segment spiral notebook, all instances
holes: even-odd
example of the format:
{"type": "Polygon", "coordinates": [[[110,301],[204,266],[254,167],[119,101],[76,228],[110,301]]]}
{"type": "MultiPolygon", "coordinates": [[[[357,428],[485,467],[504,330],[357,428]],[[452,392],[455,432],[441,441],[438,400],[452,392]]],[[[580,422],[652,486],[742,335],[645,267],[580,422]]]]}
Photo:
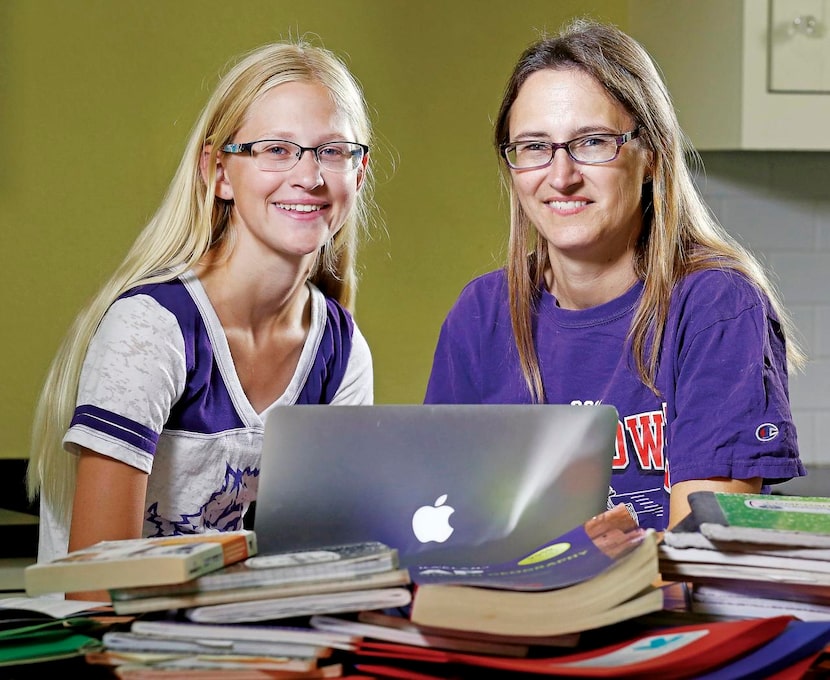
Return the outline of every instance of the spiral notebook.
{"type": "Polygon", "coordinates": [[[277,407],[267,415],[254,524],[260,554],[371,540],[380,541],[398,550],[401,566],[432,564],[465,565],[505,561],[526,553],[606,509],[618,419],[616,408],[605,405],[378,405],[366,406],[294,405],[277,407]]]}

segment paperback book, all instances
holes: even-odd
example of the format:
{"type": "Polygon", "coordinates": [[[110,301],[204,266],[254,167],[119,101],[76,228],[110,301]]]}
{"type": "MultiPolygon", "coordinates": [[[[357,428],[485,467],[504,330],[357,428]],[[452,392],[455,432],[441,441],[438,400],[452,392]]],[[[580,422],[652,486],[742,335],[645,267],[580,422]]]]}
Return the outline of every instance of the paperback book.
{"type": "Polygon", "coordinates": [[[171,597],[235,589],[282,585],[291,583],[346,579],[354,576],[385,571],[398,567],[398,551],[380,542],[363,542],[308,550],[258,555],[184,582],[155,586],[113,588],[109,591],[113,602],[129,601],[146,598],[171,597]]]}
{"type": "Polygon", "coordinates": [[[233,603],[200,607],[185,610],[185,616],[191,621],[199,623],[227,624],[261,622],[291,618],[311,616],[316,614],[354,612],[363,610],[395,608],[408,606],[411,601],[411,590],[404,585],[409,583],[407,570],[398,570],[389,573],[399,577],[396,588],[391,581],[387,586],[364,590],[351,590],[339,592],[233,603]]]}
{"type": "Polygon", "coordinates": [[[700,526],[693,513],[689,514],[671,529],[664,532],[661,545],[673,548],[693,548],[705,550],[720,551],[726,553],[748,553],[753,555],[770,556],[777,558],[791,558],[830,561],[830,548],[822,548],[808,547],[801,545],[787,545],[779,543],[768,543],[756,541],[724,540],[713,540],[701,533],[700,526]]]}
{"type": "Polygon", "coordinates": [[[690,608],[693,613],[706,615],[723,619],[748,619],[787,615],[802,621],[830,621],[830,607],[780,599],[744,598],[739,600],[703,599],[693,593],[690,608]]]}
{"type": "Polygon", "coordinates": [[[790,615],[804,621],[830,621],[830,601],[827,597],[822,601],[817,597],[810,599],[795,599],[780,593],[773,592],[764,594],[738,587],[733,587],[716,584],[695,583],[691,584],[690,608],[692,612],[728,618],[746,618],[790,615]]]}
{"type": "Polygon", "coordinates": [[[275,643],[291,643],[326,646],[340,650],[353,650],[360,637],[355,635],[341,632],[333,632],[298,626],[262,625],[247,625],[243,626],[193,623],[182,621],[148,620],[138,619],[130,625],[130,632],[137,634],[183,640],[195,640],[215,642],[219,644],[229,644],[237,641],[275,643]]]}
{"type": "Polygon", "coordinates": [[[357,621],[387,628],[395,628],[405,630],[414,630],[426,636],[434,635],[485,642],[532,647],[537,646],[572,648],[578,646],[581,634],[577,633],[549,636],[498,635],[414,624],[409,618],[407,613],[393,613],[378,611],[362,611],[357,614],[357,621]]]}
{"type": "Polygon", "coordinates": [[[169,680],[207,680],[214,677],[218,680],[261,679],[297,680],[308,678],[342,677],[342,666],[338,664],[319,664],[315,658],[273,657],[260,654],[242,655],[228,655],[218,652],[199,654],[182,654],[134,652],[119,652],[104,650],[85,653],[86,664],[110,666],[116,678],[165,678],[169,680]]]}
{"type": "Polygon", "coordinates": [[[746,494],[706,491],[699,491],[689,494],[690,507],[702,534],[713,541],[735,541],[815,548],[830,548],[830,498],[824,497],[746,494]]]}
{"type": "Polygon", "coordinates": [[[830,586],[824,587],[817,587],[810,584],[797,583],[793,584],[785,584],[778,582],[764,581],[738,580],[718,577],[714,579],[704,579],[691,582],[692,589],[712,593],[716,592],[725,597],[737,599],[749,599],[753,598],[768,599],[782,599],[824,606],[830,606],[830,586]]]}
{"type": "Polygon", "coordinates": [[[34,564],[25,568],[24,577],[27,595],[32,596],[55,592],[89,591],[131,586],[163,584],[183,582],[254,555],[257,549],[255,532],[247,530],[230,531],[110,541],[105,541],[48,562],[34,564]]]}
{"type": "Polygon", "coordinates": [[[797,571],[814,572],[821,574],[830,574],[830,561],[817,558],[793,557],[787,554],[776,554],[772,552],[755,553],[748,551],[730,551],[701,548],[677,548],[660,543],[657,554],[662,566],[670,563],[684,562],[725,565],[746,566],[756,568],[785,569],[797,571]]]}
{"type": "Polygon", "coordinates": [[[103,633],[102,640],[104,647],[109,651],[133,653],[184,654],[202,654],[221,653],[227,655],[245,655],[282,656],[300,658],[326,658],[331,656],[332,650],[330,646],[321,643],[281,641],[269,641],[184,639],[166,636],[139,633],[128,631],[113,630],[103,633]]]}
{"type": "Polygon", "coordinates": [[[659,560],[660,575],[666,580],[679,581],[707,582],[723,579],[773,583],[778,585],[783,589],[788,586],[799,585],[824,588],[830,587],[830,575],[827,571],[798,568],[788,566],[787,561],[782,559],[778,567],[731,563],[705,562],[681,560],[670,560],[665,558],[659,560]]]}
{"type": "Polygon", "coordinates": [[[175,609],[190,609],[215,605],[227,605],[240,602],[240,610],[256,606],[256,602],[280,598],[294,598],[302,596],[386,587],[391,584],[398,585],[408,583],[408,571],[391,569],[385,571],[309,581],[291,581],[280,584],[245,587],[231,587],[219,590],[210,590],[187,594],[113,600],[112,605],[114,612],[124,615],[175,609]],[[250,601],[252,605],[241,605],[250,601]]]}
{"type": "Polygon", "coordinates": [[[421,569],[413,578],[417,584],[410,617],[415,624],[503,635],[551,636],[572,633],[607,625],[661,609],[663,605],[663,591],[653,586],[659,579],[656,532],[639,528],[624,506],[618,505],[520,558],[506,563],[462,569],[449,567],[421,569]],[[554,612],[567,612],[567,616],[555,616],[554,612]]]}
{"type": "Polygon", "coordinates": [[[411,568],[412,581],[419,586],[452,584],[521,591],[548,591],[571,586],[595,577],[620,562],[644,542],[653,543],[655,539],[646,541],[647,531],[639,527],[636,520],[624,504],[619,504],[526,554],[506,562],[489,565],[448,566],[444,565],[424,565],[411,568]]]}
{"type": "MultiPolygon", "coordinates": [[[[477,639],[473,636],[465,637],[449,634],[431,632],[401,617],[386,617],[383,623],[375,622],[371,623],[364,621],[325,615],[315,615],[310,618],[309,623],[314,628],[335,632],[349,633],[363,638],[416,646],[467,652],[521,657],[527,655],[530,648],[529,644],[477,639]],[[396,623],[390,626],[390,619],[395,619],[396,623]]],[[[376,612],[383,617],[389,616],[376,612]]]]}

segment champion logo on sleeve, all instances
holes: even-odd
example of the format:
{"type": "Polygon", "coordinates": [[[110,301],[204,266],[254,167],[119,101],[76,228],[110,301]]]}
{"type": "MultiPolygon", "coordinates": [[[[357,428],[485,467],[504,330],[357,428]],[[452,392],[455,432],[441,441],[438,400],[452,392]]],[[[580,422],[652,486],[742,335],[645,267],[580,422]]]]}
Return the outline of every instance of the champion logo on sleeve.
{"type": "Polygon", "coordinates": [[[762,442],[767,442],[776,438],[779,433],[779,428],[775,425],[771,423],[765,423],[758,426],[755,432],[755,435],[758,440],[762,442]]]}

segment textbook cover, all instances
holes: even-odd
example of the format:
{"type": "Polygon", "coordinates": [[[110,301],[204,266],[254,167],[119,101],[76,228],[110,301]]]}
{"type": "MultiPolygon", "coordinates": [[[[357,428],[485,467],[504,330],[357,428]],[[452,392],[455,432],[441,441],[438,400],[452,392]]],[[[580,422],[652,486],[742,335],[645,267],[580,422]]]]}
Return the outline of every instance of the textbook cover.
{"type": "Polygon", "coordinates": [[[643,542],[648,531],[639,527],[636,520],[624,504],[619,504],[514,560],[497,564],[460,566],[428,565],[410,568],[413,582],[419,586],[429,584],[452,584],[524,591],[538,591],[559,589],[594,578],[622,560],[643,542]]]}
{"type": "Polygon", "coordinates": [[[809,496],[786,496],[762,494],[747,494],[705,491],[698,491],[688,495],[691,509],[703,535],[713,541],[738,541],[818,548],[830,548],[830,498],[809,496]]]}

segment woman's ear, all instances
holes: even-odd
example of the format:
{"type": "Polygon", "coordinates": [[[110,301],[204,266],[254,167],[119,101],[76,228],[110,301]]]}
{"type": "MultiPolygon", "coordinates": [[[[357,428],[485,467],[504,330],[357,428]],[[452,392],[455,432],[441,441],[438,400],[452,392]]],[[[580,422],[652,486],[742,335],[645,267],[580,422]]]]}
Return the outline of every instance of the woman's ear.
{"type": "Polygon", "coordinates": [[[368,153],[363,156],[360,166],[357,170],[357,180],[356,189],[359,191],[364,181],[365,177],[366,169],[368,163],[369,157],[368,153]]]}
{"type": "MultiPolygon", "coordinates": [[[[233,199],[233,189],[227,177],[221,155],[217,155],[214,164],[215,176],[213,182],[215,196],[221,199],[229,201],[233,199]]],[[[206,185],[209,185],[211,181],[210,177],[212,145],[204,145],[200,159],[200,173],[206,185]]]]}
{"type": "Polygon", "coordinates": [[[645,171],[644,182],[645,183],[651,182],[653,180],[654,168],[654,153],[651,149],[647,153],[647,163],[645,171]]]}

